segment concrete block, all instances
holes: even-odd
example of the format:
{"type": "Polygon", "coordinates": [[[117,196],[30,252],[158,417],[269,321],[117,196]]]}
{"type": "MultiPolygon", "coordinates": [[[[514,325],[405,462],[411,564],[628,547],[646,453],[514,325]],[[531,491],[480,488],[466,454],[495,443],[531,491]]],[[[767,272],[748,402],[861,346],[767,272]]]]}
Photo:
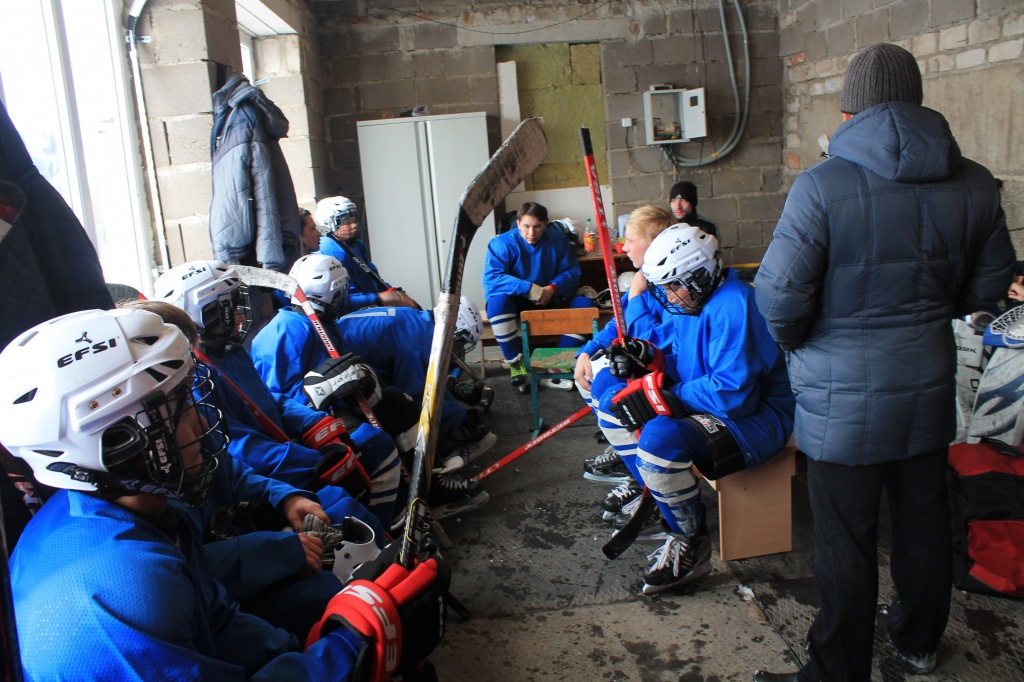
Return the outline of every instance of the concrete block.
{"type": "MultiPolygon", "coordinates": [[[[834,2],[825,2],[816,4],[816,17],[815,30],[819,30],[836,25],[843,21],[842,3],[834,2]]],[[[808,30],[805,24],[804,30],[808,30]]]]}
{"type": "MultiPolygon", "coordinates": [[[[764,31],[773,33],[776,31],[778,22],[778,14],[776,9],[771,3],[763,2],[747,5],[747,16],[746,21],[748,30],[753,33],[764,31]]],[[[755,36],[758,38],[764,37],[762,36],[755,36]]]]}
{"type": "Polygon", "coordinates": [[[415,78],[415,71],[413,58],[411,54],[406,52],[394,52],[382,55],[382,59],[384,70],[385,80],[400,80],[415,78]]]}
{"type": "Polygon", "coordinates": [[[289,107],[282,107],[283,112],[289,123],[288,137],[293,139],[300,138],[307,139],[310,137],[309,132],[309,118],[307,114],[308,110],[305,106],[293,106],[289,107]]]}
{"type": "Polygon", "coordinates": [[[858,48],[864,48],[876,43],[889,41],[889,9],[881,9],[870,13],[859,16],[855,19],[856,40],[858,48]]]}
{"type": "Polygon", "coordinates": [[[755,59],[751,61],[751,85],[769,85],[781,83],[783,75],[783,67],[782,60],[777,58],[772,58],[768,59],[755,59]]]}
{"type": "Polygon", "coordinates": [[[446,50],[441,52],[443,76],[477,75],[482,73],[491,74],[495,73],[494,51],[492,47],[465,47],[455,50],[446,50]]]}
{"type": "MultiPolygon", "coordinates": [[[[779,140],[760,142],[743,141],[729,157],[734,167],[777,167],[781,161],[781,144],[779,140]]],[[[715,195],[720,194],[716,187],[715,195]]]]}
{"type": "Polygon", "coordinates": [[[841,4],[841,15],[844,19],[853,20],[872,11],[873,7],[871,0],[843,0],[841,4]]]}
{"type": "Polygon", "coordinates": [[[797,12],[797,18],[796,23],[800,26],[800,30],[806,34],[819,30],[819,26],[817,18],[817,6],[813,4],[801,6],[797,12]]]}
{"type": "Polygon", "coordinates": [[[642,116],[643,106],[641,97],[638,93],[633,95],[610,95],[605,98],[606,116],[609,121],[620,121],[621,118],[630,117],[637,118],[642,116]]]}
{"type": "Polygon", "coordinates": [[[744,221],[738,225],[739,241],[739,247],[751,247],[766,246],[762,223],[759,221],[744,221]]]}
{"type": "Polygon", "coordinates": [[[318,56],[316,53],[310,54],[299,35],[292,34],[288,34],[277,37],[284,60],[283,67],[287,72],[305,75],[312,75],[310,74],[304,74],[304,64],[314,64],[318,62],[318,56]]]}
{"type": "Polygon", "coordinates": [[[775,167],[777,168],[764,170],[764,178],[762,191],[766,193],[778,193],[783,192],[783,170],[779,167],[775,167]]]}
{"type": "MultiPolygon", "coordinates": [[[[887,10],[889,15],[889,35],[893,38],[898,38],[914,36],[928,28],[928,0],[904,0],[898,3],[888,6],[887,10]]],[[[863,47],[869,44],[859,39],[858,44],[863,47]]]]}
{"type": "Polygon", "coordinates": [[[726,224],[716,223],[718,230],[718,238],[719,244],[722,249],[730,249],[739,245],[739,226],[733,223],[726,224]]]}
{"type": "Polygon", "coordinates": [[[988,51],[988,62],[996,62],[1015,59],[1020,57],[1024,48],[1024,39],[1015,39],[1017,40],[1006,41],[992,46],[988,51]]]}
{"type": "Polygon", "coordinates": [[[329,146],[330,159],[331,167],[336,169],[355,168],[359,168],[360,159],[358,143],[355,138],[341,141],[331,142],[329,146]]]}
{"type": "Polygon", "coordinates": [[[759,220],[775,222],[779,219],[785,200],[785,195],[780,194],[768,195],[763,194],[754,196],[742,196],[738,198],[739,218],[744,221],[759,220]]]}
{"type": "Polygon", "coordinates": [[[631,157],[632,151],[628,149],[617,149],[613,150],[609,150],[607,155],[608,161],[608,170],[609,178],[621,178],[633,175],[634,171],[631,157]]]}
{"type": "Polygon", "coordinates": [[[661,84],[670,84],[676,87],[682,87],[687,84],[681,81],[685,76],[684,70],[677,65],[666,65],[657,65],[639,66],[635,67],[637,90],[641,92],[647,91],[650,85],[661,84]]]}
{"type": "Polygon", "coordinates": [[[429,106],[436,104],[447,104],[465,102],[471,99],[471,77],[455,77],[451,78],[416,80],[416,89],[415,100],[429,106]]]}
{"type": "Polygon", "coordinates": [[[203,62],[161,66],[143,70],[142,77],[148,113],[150,119],[212,111],[210,68],[203,62]]]}
{"type": "Polygon", "coordinates": [[[314,207],[308,210],[315,210],[316,184],[315,172],[313,168],[291,168],[292,182],[299,205],[310,204],[314,207]]]}
{"type": "Polygon", "coordinates": [[[855,47],[855,41],[854,26],[853,22],[845,22],[833,26],[825,30],[826,48],[828,56],[844,55],[853,51],[855,47]]]}
{"type": "Polygon", "coordinates": [[[169,222],[192,216],[208,215],[212,196],[212,179],[209,162],[202,164],[197,164],[181,169],[158,169],[158,183],[165,220],[169,222]]]}
{"type": "Polygon", "coordinates": [[[1001,21],[1000,17],[991,17],[986,19],[971,21],[968,25],[968,45],[974,45],[998,40],[1001,36],[1001,21]]]}
{"type": "Polygon", "coordinates": [[[292,75],[284,77],[273,78],[259,87],[270,99],[281,107],[304,106],[305,102],[305,94],[303,80],[301,75],[292,75]]]}
{"type": "Polygon", "coordinates": [[[330,115],[326,116],[326,122],[329,139],[333,142],[340,142],[346,140],[357,140],[356,122],[359,120],[371,120],[378,117],[368,113],[368,114],[358,116],[354,115],[330,115]]]}
{"type": "Polygon", "coordinates": [[[304,138],[297,139],[287,138],[283,138],[279,142],[283,154],[289,168],[310,168],[312,165],[312,156],[308,139],[304,138]]]}
{"type": "Polygon", "coordinates": [[[940,2],[932,2],[931,8],[930,22],[932,26],[939,26],[966,21],[975,18],[975,0],[943,0],[940,2]]]}
{"type": "Polygon", "coordinates": [[[930,55],[938,51],[938,32],[931,32],[924,34],[913,36],[911,52],[916,56],[919,57],[930,55]]]}
{"type": "Polygon", "coordinates": [[[701,199],[699,203],[699,212],[717,225],[721,229],[724,224],[732,224],[737,220],[738,214],[737,199],[734,197],[707,197],[701,199]]]}
{"type": "Polygon", "coordinates": [[[716,172],[713,176],[713,194],[717,197],[735,194],[744,194],[760,192],[762,181],[761,173],[757,170],[745,170],[727,170],[716,172]]]}
{"type": "Polygon", "coordinates": [[[772,31],[773,32],[752,33],[750,41],[750,52],[751,58],[775,58],[779,57],[779,50],[780,40],[778,32],[772,31]]]}
{"type": "Polygon", "coordinates": [[[206,53],[202,56],[221,64],[226,64],[238,72],[242,71],[241,49],[238,34],[237,21],[232,10],[230,17],[216,13],[206,12],[204,25],[207,48],[206,53]]]}
{"type": "Polygon", "coordinates": [[[487,76],[470,77],[470,94],[472,102],[487,103],[493,103],[497,106],[498,96],[498,83],[496,75],[485,75],[487,76]]]}
{"type": "Polygon", "coordinates": [[[787,149],[799,149],[801,146],[801,138],[799,134],[794,132],[786,135],[785,141],[785,145],[787,149]]]}
{"type": "Polygon", "coordinates": [[[403,37],[407,40],[406,49],[414,50],[429,49],[446,49],[458,47],[458,29],[454,26],[444,25],[431,22],[417,24],[410,26],[403,27],[403,37]]]}
{"type": "Polygon", "coordinates": [[[942,50],[956,50],[967,46],[967,26],[964,24],[945,29],[939,30],[939,48],[942,50]]]}
{"type": "Polygon", "coordinates": [[[357,99],[357,88],[354,86],[343,86],[341,87],[333,87],[324,91],[324,113],[328,115],[347,114],[352,114],[358,112],[357,99]]]}
{"type": "Polygon", "coordinates": [[[208,50],[206,42],[204,13],[201,8],[182,9],[154,12],[152,16],[151,34],[153,41],[149,46],[151,50],[156,64],[167,65],[196,60],[206,56],[208,50]]]}
{"type": "Polygon", "coordinates": [[[956,68],[956,63],[955,56],[950,54],[939,54],[927,60],[927,69],[929,74],[945,72],[956,68]]]}
{"type": "Polygon", "coordinates": [[[352,30],[349,36],[350,51],[354,53],[371,53],[395,51],[399,49],[399,26],[368,26],[360,25],[357,30],[352,30]]]}
{"type": "Polygon", "coordinates": [[[803,51],[805,58],[805,65],[815,63],[828,57],[829,53],[827,40],[826,31],[821,31],[804,35],[803,43],[804,45],[803,51]]]}
{"type": "Polygon", "coordinates": [[[604,93],[609,94],[635,93],[638,90],[637,77],[634,67],[616,67],[618,68],[605,69],[603,73],[603,77],[604,93]]]}
{"type": "Polygon", "coordinates": [[[759,262],[762,260],[767,248],[767,244],[763,246],[745,247],[737,247],[729,250],[728,253],[723,255],[723,258],[728,258],[730,263],[748,263],[759,262]]]}
{"type": "Polygon", "coordinates": [[[614,181],[612,185],[612,193],[616,201],[627,202],[634,201],[638,202],[661,203],[663,199],[661,188],[660,175],[645,175],[643,176],[632,176],[614,181]]]}
{"type": "Polygon", "coordinates": [[[360,100],[363,108],[367,110],[395,108],[409,108],[418,104],[416,92],[416,81],[398,81],[394,82],[366,83],[359,86],[360,100]]]}
{"type": "Polygon", "coordinates": [[[656,8],[648,8],[640,18],[641,36],[648,36],[661,35],[667,33],[668,29],[668,20],[663,10],[656,8]]]}
{"type": "Polygon", "coordinates": [[[630,43],[622,41],[601,42],[601,54],[602,64],[609,66],[636,66],[653,64],[653,52],[652,41],[642,40],[634,43],[630,43]]]}
{"type": "Polygon", "coordinates": [[[1012,14],[1005,17],[1003,27],[1003,37],[1011,37],[1024,34],[1024,14],[1012,14]]]}
{"type": "Polygon", "coordinates": [[[635,124],[632,128],[623,129],[618,122],[609,121],[605,123],[606,139],[606,149],[611,150],[624,149],[632,147],[629,140],[636,140],[636,144],[642,144],[642,133],[635,124]]]}
{"type": "MultiPolygon", "coordinates": [[[[653,64],[672,64],[677,65],[684,64],[691,60],[694,53],[695,39],[691,36],[671,36],[660,39],[655,39],[651,41],[653,64]]],[[[606,68],[610,68],[606,61],[606,68]]]]}
{"type": "Polygon", "coordinates": [[[282,54],[282,44],[278,37],[258,37],[253,39],[253,60],[256,66],[257,78],[272,77],[280,74],[284,66],[284,60],[282,54]]]}
{"type": "Polygon", "coordinates": [[[1020,9],[1020,4],[1019,0],[978,0],[978,14],[982,15],[999,12],[1008,9],[1020,9]]]}
{"type": "Polygon", "coordinates": [[[351,31],[347,26],[327,25],[318,28],[318,39],[321,57],[325,59],[330,58],[347,58],[351,55],[350,40],[351,31]]]}
{"type": "Polygon", "coordinates": [[[780,56],[790,55],[804,51],[804,35],[798,24],[781,30],[779,34],[779,52],[780,56]]]}
{"type": "MultiPolygon", "coordinates": [[[[162,164],[157,160],[158,165],[171,165],[178,166],[196,163],[210,163],[210,135],[212,124],[212,118],[206,114],[178,119],[164,120],[163,127],[166,137],[164,141],[166,146],[161,145],[167,154],[166,163],[162,164]]],[[[154,135],[154,147],[156,142],[154,135]]]]}
{"type": "Polygon", "coordinates": [[[693,15],[690,8],[684,8],[669,8],[666,10],[667,32],[671,34],[693,34],[693,15]]]}
{"type": "Polygon", "coordinates": [[[956,69],[965,69],[983,65],[987,60],[987,50],[983,48],[979,48],[970,50],[957,54],[955,58],[956,69]]]}
{"type": "Polygon", "coordinates": [[[443,60],[444,52],[440,51],[425,51],[412,53],[415,75],[416,78],[430,78],[441,77],[444,71],[443,66],[443,60]]]}
{"type": "Polygon", "coordinates": [[[782,87],[778,84],[771,84],[767,85],[754,87],[758,111],[763,112],[780,112],[783,110],[782,97],[782,87]]]}
{"type": "Polygon", "coordinates": [[[753,140],[769,138],[777,138],[781,135],[783,122],[778,112],[769,112],[748,119],[744,137],[749,140],[753,140]]]}

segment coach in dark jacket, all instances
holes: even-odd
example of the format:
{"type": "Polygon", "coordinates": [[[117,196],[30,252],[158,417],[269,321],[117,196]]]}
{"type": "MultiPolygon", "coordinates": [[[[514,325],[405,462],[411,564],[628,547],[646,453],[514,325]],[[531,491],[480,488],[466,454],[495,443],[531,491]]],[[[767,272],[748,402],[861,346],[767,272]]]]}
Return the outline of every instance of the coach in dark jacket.
{"type": "Polygon", "coordinates": [[[840,101],[846,118],[829,145],[830,158],[801,174],[795,181],[755,281],[756,301],[777,342],[788,351],[789,376],[797,401],[795,436],[798,447],[809,456],[808,476],[815,531],[815,572],[822,605],[810,632],[810,660],[798,676],[759,674],[758,680],[870,680],[878,575],[875,538],[881,494],[887,492],[893,525],[892,574],[899,597],[889,612],[888,632],[906,667],[919,674],[935,667],[935,652],[948,618],[951,583],[948,515],[944,477],[947,446],[954,436],[955,348],[950,319],[990,306],[1007,292],[1014,259],[995,180],[984,167],[963,157],[943,115],[922,106],[922,78],[913,55],[896,45],[880,44],[864,49],[849,64],[840,101]]]}
{"type": "Polygon", "coordinates": [[[210,213],[210,233],[215,259],[231,263],[258,265],[286,273],[299,255],[301,220],[291,176],[278,141],[288,134],[289,123],[279,108],[261,91],[251,85],[244,76],[232,75],[224,86],[213,95],[214,121],[211,137],[213,196],[210,213]]]}

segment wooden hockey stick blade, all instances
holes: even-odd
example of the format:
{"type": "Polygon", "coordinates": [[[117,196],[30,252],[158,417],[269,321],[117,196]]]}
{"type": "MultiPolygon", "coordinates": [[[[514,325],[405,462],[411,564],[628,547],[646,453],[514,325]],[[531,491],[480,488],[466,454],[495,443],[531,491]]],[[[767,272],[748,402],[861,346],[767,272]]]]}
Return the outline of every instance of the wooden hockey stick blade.
{"type": "Polygon", "coordinates": [[[642,529],[642,524],[645,517],[656,503],[653,497],[645,486],[641,500],[626,525],[612,535],[608,542],[601,549],[608,559],[614,559],[621,555],[624,551],[634,544],[642,529]]]}
{"type": "Polygon", "coordinates": [[[585,407],[546,430],[494,464],[486,468],[473,477],[474,480],[482,480],[514,461],[566,427],[582,418],[591,412],[590,407],[585,407]]]}
{"type": "Polygon", "coordinates": [[[461,282],[466,259],[473,236],[488,214],[541,163],[547,153],[547,145],[540,119],[532,118],[523,121],[495,153],[469,186],[460,200],[435,314],[435,324],[425,384],[410,482],[410,498],[399,562],[410,569],[417,561],[425,530],[422,513],[426,506],[423,501],[427,494],[438,435],[437,428],[439,422],[461,290],[461,282]]]}

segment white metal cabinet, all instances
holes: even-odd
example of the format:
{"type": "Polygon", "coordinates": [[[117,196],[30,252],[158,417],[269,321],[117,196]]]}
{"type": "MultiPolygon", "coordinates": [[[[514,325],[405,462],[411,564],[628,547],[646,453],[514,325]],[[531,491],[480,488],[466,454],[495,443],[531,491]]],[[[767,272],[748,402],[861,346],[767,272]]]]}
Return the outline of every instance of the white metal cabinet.
{"type": "MultiPolygon", "coordinates": [[[[481,112],[357,122],[357,128],[369,242],[373,260],[385,280],[404,289],[425,307],[436,305],[437,294],[446,263],[459,200],[465,190],[489,159],[485,114],[481,112]]],[[[482,280],[483,264],[487,243],[495,233],[492,214],[478,230],[471,245],[462,281],[462,293],[484,308],[482,280]]]]}

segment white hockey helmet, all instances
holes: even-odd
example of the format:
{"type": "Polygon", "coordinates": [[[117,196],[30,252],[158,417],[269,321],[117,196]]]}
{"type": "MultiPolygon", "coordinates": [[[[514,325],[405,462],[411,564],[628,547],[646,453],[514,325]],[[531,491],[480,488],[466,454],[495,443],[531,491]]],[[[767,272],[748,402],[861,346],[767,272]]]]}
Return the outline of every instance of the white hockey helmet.
{"type": "Polygon", "coordinates": [[[645,254],[642,271],[650,286],[649,291],[670,313],[677,314],[698,315],[721,280],[722,264],[717,239],[696,227],[681,223],[671,226],[655,237],[645,254]],[[666,288],[686,288],[686,301],[674,302],[669,300],[666,288]]]}
{"type": "Polygon", "coordinates": [[[222,342],[241,344],[251,326],[252,314],[247,288],[233,266],[219,261],[206,261],[198,260],[176,266],[159,277],[154,284],[154,300],[164,301],[184,310],[196,325],[203,343],[222,342]]]}
{"type": "Polygon", "coordinates": [[[358,210],[356,204],[344,196],[335,196],[320,200],[317,204],[314,215],[316,223],[323,234],[329,234],[333,232],[348,219],[356,217],[358,210]]]}
{"type": "Polygon", "coordinates": [[[478,306],[468,298],[463,295],[460,299],[460,304],[456,321],[454,337],[453,352],[461,359],[476,346],[482,336],[483,330],[482,318],[478,306]]]}
{"type": "Polygon", "coordinates": [[[184,334],[152,312],[134,309],[80,311],[52,319],[19,335],[0,355],[0,439],[12,453],[26,461],[41,484],[59,488],[97,492],[109,498],[146,493],[197,505],[203,501],[227,442],[219,410],[213,398],[213,385],[206,368],[198,369],[184,334]],[[178,427],[183,417],[195,406],[207,421],[188,443],[178,443],[178,427]],[[187,470],[183,454],[197,443],[202,460],[187,470]]]}
{"type": "MultiPolygon", "coordinates": [[[[296,261],[289,274],[294,278],[317,313],[335,319],[345,312],[348,293],[348,272],[336,258],[321,254],[309,254],[296,261]]],[[[299,302],[294,296],[291,303],[299,306],[299,302]]]]}

